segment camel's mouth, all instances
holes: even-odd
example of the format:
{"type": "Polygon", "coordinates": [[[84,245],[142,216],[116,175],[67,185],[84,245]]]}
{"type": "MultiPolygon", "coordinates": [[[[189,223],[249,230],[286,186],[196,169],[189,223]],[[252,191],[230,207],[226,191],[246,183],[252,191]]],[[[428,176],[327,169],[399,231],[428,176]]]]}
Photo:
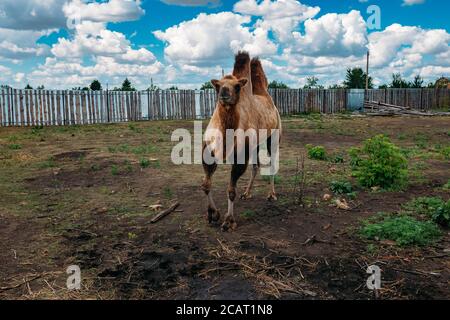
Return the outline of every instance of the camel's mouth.
{"type": "Polygon", "coordinates": [[[221,103],[222,102],[223,104],[227,104],[231,102],[232,100],[232,98],[230,97],[224,96],[226,97],[221,96],[219,99],[221,103]]]}

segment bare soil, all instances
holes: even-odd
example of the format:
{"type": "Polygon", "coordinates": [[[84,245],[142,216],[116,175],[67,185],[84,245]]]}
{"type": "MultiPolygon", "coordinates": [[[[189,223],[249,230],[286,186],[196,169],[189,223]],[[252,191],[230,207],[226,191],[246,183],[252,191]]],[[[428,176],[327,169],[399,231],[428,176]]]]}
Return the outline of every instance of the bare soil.
{"type": "MultiPolygon", "coordinates": [[[[359,235],[361,221],[380,212],[397,212],[405,202],[419,196],[439,196],[448,200],[450,193],[441,187],[450,180],[450,161],[437,151],[450,144],[450,118],[441,117],[425,118],[353,118],[344,115],[331,117],[310,116],[285,118],[281,151],[281,168],[277,185],[278,202],[266,202],[267,182],[258,177],[252,199],[236,201],[235,209],[238,219],[238,230],[225,233],[207,223],[205,197],[200,188],[203,173],[200,165],[173,165],[170,160],[172,131],[177,128],[193,129],[193,122],[169,121],[108,125],[33,128],[0,128],[0,299],[387,299],[450,299],[450,262],[449,255],[450,241],[449,230],[443,230],[443,238],[430,246],[402,248],[391,242],[366,240],[359,235]],[[378,133],[387,134],[398,146],[416,151],[409,159],[410,185],[403,192],[382,192],[359,188],[351,175],[347,153],[349,148],[378,133]],[[305,159],[306,177],[303,205],[299,205],[294,186],[297,160],[306,154],[305,144],[323,145],[329,154],[344,154],[345,163],[305,159]],[[348,199],[351,210],[342,210],[323,199],[331,180],[349,179],[357,189],[356,199],[348,199]],[[66,268],[73,264],[81,266],[82,289],[74,292],[66,289],[66,268]],[[367,266],[375,264],[382,269],[382,288],[376,293],[366,288],[367,266]],[[154,225],[149,223],[156,211],[150,206],[158,204],[167,209],[175,201],[182,203],[178,210],[154,225]],[[150,160],[150,166],[142,169],[140,163],[143,158],[150,160]],[[22,145],[15,151],[8,147],[12,143],[22,145]]],[[[214,197],[222,213],[226,211],[226,190],[230,168],[225,166],[217,171],[213,183],[214,197]]],[[[239,184],[241,192],[250,177],[248,171],[239,184]]]]}

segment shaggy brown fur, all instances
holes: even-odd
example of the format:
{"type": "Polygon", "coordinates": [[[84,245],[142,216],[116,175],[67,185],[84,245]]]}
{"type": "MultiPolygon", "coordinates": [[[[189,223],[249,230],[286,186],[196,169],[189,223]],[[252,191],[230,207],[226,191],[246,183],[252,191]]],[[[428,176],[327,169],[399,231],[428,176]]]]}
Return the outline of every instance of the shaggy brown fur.
{"type": "Polygon", "coordinates": [[[268,81],[264,72],[263,68],[259,59],[254,57],[251,61],[251,77],[253,93],[255,95],[264,95],[268,94],[268,81]]]}
{"type": "MultiPolygon", "coordinates": [[[[205,139],[205,148],[208,153],[215,155],[216,159],[221,160],[228,159],[225,153],[227,149],[225,135],[227,129],[242,129],[244,132],[253,128],[257,133],[261,129],[267,129],[269,137],[268,141],[261,141],[258,134],[258,145],[269,142],[274,129],[278,129],[281,136],[281,120],[278,112],[268,92],[268,82],[259,58],[251,60],[249,54],[245,52],[239,52],[235,57],[233,75],[226,76],[220,80],[211,80],[218,93],[217,106],[208,126],[208,128],[222,133],[222,140],[212,136],[205,139]]],[[[228,191],[228,211],[222,226],[224,230],[234,229],[236,225],[233,212],[237,181],[245,173],[248,163],[249,146],[248,138],[245,142],[246,158],[246,164],[233,164],[228,191]]],[[[205,178],[203,184],[203,188],[208,198],[208,214],[209,220],[218,220],[220,216],[210,192],[212,175],[216,169],[204,162],[205,178]]],[[[259,167],[256,163],[253,167],[251,181],[242,197],[246,199],[251,197],[251,189],[259,167]]],[[[271,181],[271,187],[268,198],[270,200],[276,200],[273,175],[271,181]]],[[[237,145],[235,140],[233,146],[227,147],[236,151],[237,145]]]]}

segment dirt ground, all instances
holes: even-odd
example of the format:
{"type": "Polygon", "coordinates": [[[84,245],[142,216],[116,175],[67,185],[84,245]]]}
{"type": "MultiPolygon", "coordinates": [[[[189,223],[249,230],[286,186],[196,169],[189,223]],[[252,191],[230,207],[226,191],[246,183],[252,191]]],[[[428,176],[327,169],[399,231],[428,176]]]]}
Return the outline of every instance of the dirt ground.
{"type": "MultiPolygon", "coordinates": [[[[252,199],[236,201],[235,210],[238,220],[238,230],[225,233],[207,223],[205,197],[200,188],[202,177],[202,165],[173,165],[170,160],[172,131],[177,128],[193,129],[193,122],[185,121],[144,122],[128,124],[33,128],[0,128],[0,299],[324,299],[450,299],[449,230],[443,230],[444,237],[435,244],[425,247],[402,248],[392,243],[365,240],[359,234],[361,220],[380,212],[396,212],[406,202],[417,196],[440,196],[447,200],[450,194],[441,187],[450,179],[450,162],[435,150],[450,145],[450,118],[376,118],[308,115],[283,119],[284,133],[281,149],[280,172],[277,182],[278,202],[266,202],[267,181],[258,176],[252,199]],[[411,151],[409,162],[410,184],[405,192],[382,192],[358,188],[356,199],[348,199],[351,210],[341,210],[322,199],[333,179],[348,179],[352,181],[347,150],[379,132],[386,134],[399,146],[411,151]],[[298,204],[298,192],[294,191],[298,159],[305,155],[305,144],[323,145],[329,154],[343,154],[345,163],[305,159],[306,178],[302,205],[298,204]],[[382,269],[382,287],[376,294],[366,287],[367,266],[375,264],[382,269]],[[66,267],[79,264],[82,278],[81,290],[69,291],[66,287],[66,267]],[[154,225],[149,221],[156,213],[152,206],[159,203],[165,209],[177,200],[181,203],[179,209],[154,225]],[[143,158],[148,160],[145,169],[140,165],[143,158]]],[[[226,211],[226,190],[230,168],[224,165],[213,178],[213,189],[216,202],[222,213],[226,211]]],[[[241,192],[249,178],[248,171],[238,184],[241,192]]]]}

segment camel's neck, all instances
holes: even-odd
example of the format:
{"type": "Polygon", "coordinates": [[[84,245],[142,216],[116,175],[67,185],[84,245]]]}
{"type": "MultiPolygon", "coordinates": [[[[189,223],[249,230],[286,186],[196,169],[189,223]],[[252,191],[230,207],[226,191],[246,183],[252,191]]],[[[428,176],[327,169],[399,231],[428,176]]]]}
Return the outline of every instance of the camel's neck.
{"type": "Polygon", "coordinates": [[[232,129],[236,130],[238,128],[239,122],[239,114],[238,105],[232,106],[227,106],[220,103],[219,102],[218,110],[222,128],[224,131],[228,129],[232,129]]]}

